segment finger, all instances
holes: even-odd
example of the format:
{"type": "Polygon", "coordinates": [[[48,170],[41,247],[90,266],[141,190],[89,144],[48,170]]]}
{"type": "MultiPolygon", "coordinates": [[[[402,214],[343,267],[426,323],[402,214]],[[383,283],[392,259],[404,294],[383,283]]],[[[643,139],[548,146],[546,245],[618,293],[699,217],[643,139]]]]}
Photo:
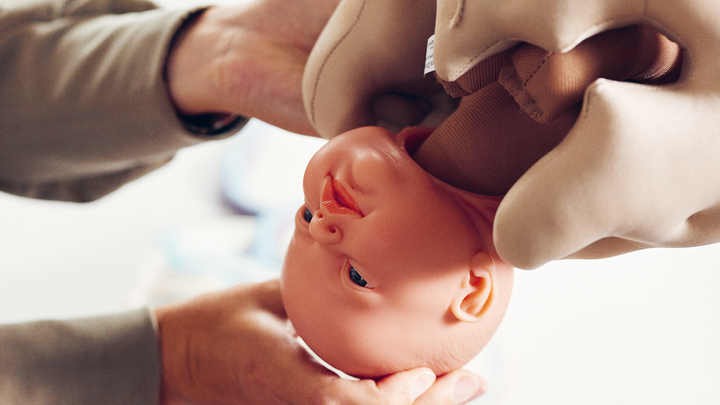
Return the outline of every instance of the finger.
{"type": "Polygon", "coordinates": [[[434,372],[428,368],[419,368],[394,374],[383,379],[377,383],[378,389],[384,394],[403,404],[408,404],[414,402],[417,398],[423,394],[432,386],[436,379],[434,372]]]}
{"type": "Polygon", "coordinates": [[[439,378],[432,387],[415,401],[415,405],[465,404],[482,395],[487,392],[488,386],[486,380],[479,376],[466,370],[456,370],[439,378]]]}

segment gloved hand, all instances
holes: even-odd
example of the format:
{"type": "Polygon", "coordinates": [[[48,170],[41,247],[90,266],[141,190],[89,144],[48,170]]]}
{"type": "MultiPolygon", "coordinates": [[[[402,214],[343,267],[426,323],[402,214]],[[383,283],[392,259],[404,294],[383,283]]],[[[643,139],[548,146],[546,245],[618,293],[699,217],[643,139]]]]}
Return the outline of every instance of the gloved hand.
{"type": "MultiPolygon", "coordinates": [[[[525,41],[548,51],[567,52],[592,35],[614,28],[643,22],[655,27],[682,45],[687,60],[677,83],[659,86],[604,80],[594,81],[586,90],[581,116],[562,142],[529,169],[509,191],[496,214],[494,240],[503,260],[519,268],[535,268],[550,260],[566,257],[605,257],[647,247],[664,246],[692,246],[720,241],[720,193],[712,174],[720,174],[720,141],[715,124],[720,117],[720,102],[717,96],[720,74],[714,63],[720,55],[714,40],[720,29],[711,16],[720,15],[720,5],[708,0],[699,2],[643,1],[554,1],[494,3],[476,0],[471,2],[439,1],[437,9],[434,57],[438,78],[453,83],[473,68],[488,63],[488,58],[525,41]]],[[[355,7],[338,26],[329,25],[319,42],[331,32],[338,34],[313,63],[323,69],[305,69],[305,105],[317,111],[328,111],[329,118],[316,115],[310,120],[318,128],[333,120],[337,124],[322,136],[330,137],[354,126],[373,124],[372,102],[396,81],[397,71],[416,72],[421,55],[428,32],[424,17],[422,25],[409,23],[411,16],[386,12],[388,7],[375,0],[345,0],[340,6],[355,7]],[[382,44],[383,54],[357,48],[353,34],[366,25],[375,28],[381,40],[367,46],[382,44]],[[365,69],[358,69],[353,60],[343,65],[343,54],[362,54],[365,69]],[[334,88],[350,76],[353,87],[334,88]],[[372,12],[386,17],[369,24],[372,12]],[[399,28],[387,37],[387,26],[399,28]],[[323,101],[337,109],[320,108],[323,101]],[[308,77],[314,80],[308,92],[308,77]],[[318,89],[332,89],[323,95],[318,89]],[[356,103],[349,108],[340,103],[356,103]]],[[[431,6],[413,2],[415,15],[431,6]]],[[[389,2],[399,9],[407,6],[408,0],[389,2]]]]}

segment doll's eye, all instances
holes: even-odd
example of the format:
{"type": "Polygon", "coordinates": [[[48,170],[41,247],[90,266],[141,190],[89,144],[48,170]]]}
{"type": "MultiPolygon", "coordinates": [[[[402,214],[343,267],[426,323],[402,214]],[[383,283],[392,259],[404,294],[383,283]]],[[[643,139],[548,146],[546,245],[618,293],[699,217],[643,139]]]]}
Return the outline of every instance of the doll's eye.
{"type": "Polygon", "coordinates": [[[364,287],[371,288],[368,284],[366,280],[358,273],[354,267],[350,266],[349,271],[349,276],[351,281],[357,285],[361,287],[364,287]]]}
{"type": "Polygon", "coordinates": [[[310,208],[306,208],[303,214],[303,218],[308,224],[312,220],[313,216],[312,212],[308,209],[310,208]]]}

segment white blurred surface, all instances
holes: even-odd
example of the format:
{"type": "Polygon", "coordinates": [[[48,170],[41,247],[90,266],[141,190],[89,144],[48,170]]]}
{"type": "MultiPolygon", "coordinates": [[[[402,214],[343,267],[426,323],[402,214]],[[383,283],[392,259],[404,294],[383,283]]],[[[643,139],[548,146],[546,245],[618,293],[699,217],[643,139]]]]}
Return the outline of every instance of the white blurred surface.
{"type": "Polygon", "coordinates": [[[476,402],[480,404],[688,404],[716,405],[720,403],[720,279],[720,245],[680,250],[652,250],[599,261],[571,261],[552,263],[531,272],[516,270],[516,282],[510,307],[490,349],[496,349],[502,368],[499,379],[486,399],[476,402]]]}
{"type": "Polygon", "coordinates": [[[128,296],[149,258],[157,249],[157,234],[168,227],[216,219],[231,213],[220,204],[220,156],[232,139],[204,144],[182,152],[166,166],[98,201],[87,204],[79,204],[31,200],[0,193],[0,320],[6,322],[48,317],[64,317],[102,313],[126,309],[128,296]]]}

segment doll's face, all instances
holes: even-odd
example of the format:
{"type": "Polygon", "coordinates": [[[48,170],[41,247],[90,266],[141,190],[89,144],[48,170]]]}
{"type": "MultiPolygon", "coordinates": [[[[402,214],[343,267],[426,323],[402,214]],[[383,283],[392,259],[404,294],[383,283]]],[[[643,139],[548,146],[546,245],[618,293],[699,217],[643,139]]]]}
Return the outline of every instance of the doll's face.
{"type": "Polygon", "coordinates": [[[304,177],[305,204],[296,212],[296,229],[283,265],[282,285],[285,307],[298,333],[319,356],[336,368],[357,376],[372,376],[422,365],[422,352],[429,347],[433,347],[458,325],[448,314],[452,292],[458,287],[473,253],[484,249],[491,240],[490,224],[484,229],[478,229],[458,203],[396,144],[390,133],[382,129],[369,127],[350,131],[331,140],[310,161],[304,177]]]}

